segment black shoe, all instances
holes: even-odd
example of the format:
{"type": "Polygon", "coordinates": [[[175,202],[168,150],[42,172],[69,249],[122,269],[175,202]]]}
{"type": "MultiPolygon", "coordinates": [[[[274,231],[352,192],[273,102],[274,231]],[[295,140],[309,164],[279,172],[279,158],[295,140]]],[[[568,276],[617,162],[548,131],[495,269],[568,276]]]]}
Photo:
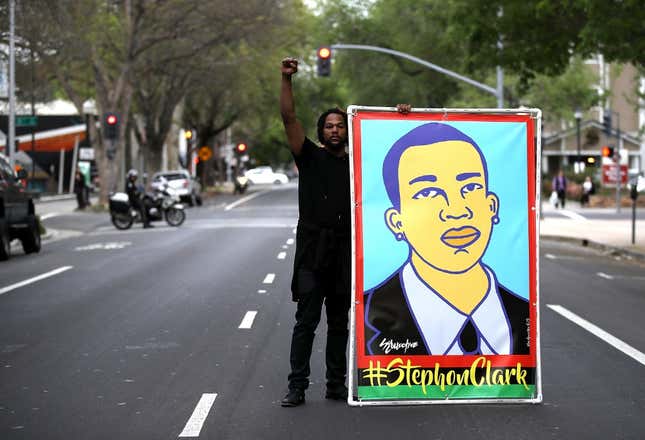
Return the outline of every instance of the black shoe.
{"type": "Polygon", "coordinates": [[[282,400],[281,402],[281,406],[286,407],[293,407],[298,406],[305,403],[305,396],[304,391],[296,389],[294,390],[290,390],[282,400]]]}
{"type": "Polygon", "coordinates": [[[348,388],[343,384],[339,385],[334,385],[332,386],[328,385],[326,391],[325,398],[335,400],[347,400],[348,396],[348,388]]]}
{"type": "Polygon", "coordinates": [[[153,228],[154,226],[154,225],[147,223],[149,224],[145,224],[144,223],[143,228],[153,228]]]}

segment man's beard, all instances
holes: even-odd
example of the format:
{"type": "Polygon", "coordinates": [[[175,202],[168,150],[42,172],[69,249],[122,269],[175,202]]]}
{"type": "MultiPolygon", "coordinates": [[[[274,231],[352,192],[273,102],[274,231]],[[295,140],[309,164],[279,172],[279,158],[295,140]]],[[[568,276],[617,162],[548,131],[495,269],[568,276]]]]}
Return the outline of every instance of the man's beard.
{"type": "Polygon", "coordinates": [[[325,144],[326,147],[330,150],[334,152],[339,152],[344,150],[347,144],[346,140],[342,140],[337,142],[332,142],[331,140],[327,140],[325,144]]]}

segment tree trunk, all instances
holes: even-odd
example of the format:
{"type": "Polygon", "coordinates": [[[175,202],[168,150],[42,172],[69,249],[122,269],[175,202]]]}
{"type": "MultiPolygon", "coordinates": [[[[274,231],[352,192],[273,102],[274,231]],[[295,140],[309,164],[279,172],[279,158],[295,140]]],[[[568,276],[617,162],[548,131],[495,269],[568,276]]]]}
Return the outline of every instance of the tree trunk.
{"type": "Polygon", "coordinates": [[[145,171],[151,180],[153,174],[161,170],[162,160],[162,153],[161,149],[149,147],[144,149],[145,167],[145,171]]]}

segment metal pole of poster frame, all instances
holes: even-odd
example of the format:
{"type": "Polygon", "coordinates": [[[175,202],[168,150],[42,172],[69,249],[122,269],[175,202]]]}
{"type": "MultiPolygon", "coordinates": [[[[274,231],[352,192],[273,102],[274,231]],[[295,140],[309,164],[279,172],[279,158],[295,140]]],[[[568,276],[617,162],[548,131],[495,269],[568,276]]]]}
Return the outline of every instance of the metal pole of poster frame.
{"type": "MultiPolygon", "coordinates": [[[[356,291],[355,276],[352,276],[351,287],[352,298],[350,316],[350,325],[348,383],[349,392],[347,401],[349,406],[393,406],[443,404],[464,404],[519,403],[541,403],[543,399],[541,384],[541,358],[540,341],[539,258],[535,257],[535,283],[536,301],[534,305],[536,318],[535,328],[536,336],[535,358],[536,362],[535,388],[536,394],[533,399],[498,399],[494,398],[480,399],[463,399],[407,400],[394,401],[354,400],[353,392],[356,385],[357,355],[355,346],[356,336],[356,291]]],[[[445,108],[416,108],[411,111],[419,114],[423,112],[432,113],[499,114],[528,114],[534,122],[536,151],[535,156],[535,196],[534,205],[530,207],[535,223],[535,247],[539,249],[539,207],[541,203],[540,189],[541,185],[541,138],[542,134],[541,120],[542,114],[541,110],[532,108],[508,109],[467,109],[445,108]]],[[[397,108],[352,106],[347,110],[350,117],[350,127],[352,126],[351,119],[359,111],[364,110],[374,112],[394,112],[397,108]]],[[[356,239],[354,227],[352,230],[352,261],[351,266],[352,274],[356,274],[356,239]]],[[[354,182],[355,176],[353,157],[353,148],[350,147],[350,182],[354,182]]],[[[352,207],[358,207],[354,186],[351,184],[351,193],[352,207]]],[[[354,145],[353,133],[350,129],[348,142],[350,146],[354,145]]],[[[351,223],[355,224],[355,209],[351,209],[351,223]]]]}

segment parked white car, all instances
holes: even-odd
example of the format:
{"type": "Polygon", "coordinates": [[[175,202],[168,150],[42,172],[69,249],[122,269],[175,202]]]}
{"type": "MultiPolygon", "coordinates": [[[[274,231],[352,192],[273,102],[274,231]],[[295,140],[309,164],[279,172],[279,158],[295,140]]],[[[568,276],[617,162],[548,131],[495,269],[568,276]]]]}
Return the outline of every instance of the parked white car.
{"type": "Polygon", "coordinates": [[[179,196],[182,201],[187,203],[192,207],[195,203],[200,207],[202,203],[201,192],[201,186],[199,182],[191,177],[187,170],[174,170],[172,171],[158,172],[153,175],[151,185],[153,189],[156,189],[165,182],[179,196]]]}
{"type": "Polygon", "coordinates": [[[249,170],[244,173],[244,176],[249,179],[250,182],[254,184],[283,184],[288,183],[289,179],[286,175],[282,173],[278,173],[274,172],[272,168],[268,166],[263,166],[255,168],[249,170]]]}

